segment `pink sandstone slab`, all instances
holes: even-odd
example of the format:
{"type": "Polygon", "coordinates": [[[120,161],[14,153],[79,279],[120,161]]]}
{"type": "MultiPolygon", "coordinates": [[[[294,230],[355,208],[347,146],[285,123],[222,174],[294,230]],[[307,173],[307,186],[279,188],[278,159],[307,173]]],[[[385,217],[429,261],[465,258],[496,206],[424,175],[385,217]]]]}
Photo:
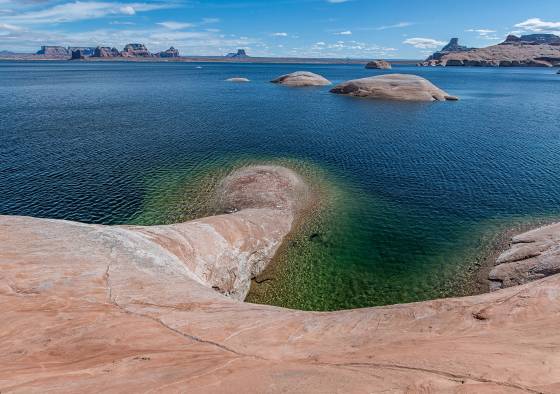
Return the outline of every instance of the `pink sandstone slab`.
{"type": "Polygon", "coordinates": [[[306,191],[299,178],[284,170],[263,167],[236,174],[223,186],[236,197],[225,201],[243,208],[233,213],[170,226],[102,226],[65,221],[0,215],[0,349],[0,392],[5,393],[46,393],[50,392],[111,393],[143,392],[200,393],[560,393],[560,275],[479,296],[325,313],[298,311],[241,302],[249,277],[270,259],[290,227],[306,191]],[[248,203],[252,183],[261,196],[248,203]],[[273,186],[270,195],[261,182],[273,186]],[[286,195],[274,186],[287,187],[286,195]],[[278,208],[269,203],[279,200],[278,208]]]}

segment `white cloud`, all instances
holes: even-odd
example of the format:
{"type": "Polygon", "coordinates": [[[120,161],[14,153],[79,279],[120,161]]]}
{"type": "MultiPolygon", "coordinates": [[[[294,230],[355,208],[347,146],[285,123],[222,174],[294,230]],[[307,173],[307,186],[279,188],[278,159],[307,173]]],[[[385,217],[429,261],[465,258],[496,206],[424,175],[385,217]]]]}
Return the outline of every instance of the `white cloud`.
{"type": "Polygon", "coordinates": [[[424,49],[433,49],[446,44],[446,42],[433,39],[429,38],[423,38],[418,37],[414,38],[410,38],[403,41],[403,44],[411,45],[415,47],[415,48],[424,49]]]}
{"type": "Polygon", "coordinates": [[[142,12],[174,7],[173,3],[130,3],[99,1],[76,1],[67,3],[60,4],[41,10],[24,12],[14,15],[9,16],[10,20],[16,22],[30,24],[47,24],[60,23],[100,18],[110,15],[120,15],[129,16],[134,15],[138,12],[142,12]]]}
{"type": "Polygon", "coordinates": [[[272,34],[272,36],[281,37],[286,37],[289,35],[285,32],[276,32],[272,34]]]}
{"type": "Polygon", "coordinates": [[[13,25],[5,23],[0,23],[0,30],[15,31],[13,32],[19,31],[23,31],[24,29],[18,26],[13,25]]]}
{"type": "Polygon", "coordinates": [[[332,57],[336,58],[347,57],[354,57],[358,58],[371,57],[381,57],[394,56],[397,49],[388,47],[384,47],[374,44],[370,44],[365,42],[353,40],[345,41],[340,40],[331,43],[327,43],[323,41],[317,42],[308,48],[292,48],[292,56],[325,57],[332,57]]]}
{"type": "Polygon", "coordinates": [[[190,23],[175,22],[173,21],[168,21],[166,22],[157,23],[157,24],[167,29],[174,30],[179,30],[191,27],[194,25],[190,23]]]}
{"type": "Polygon", "coordinates": [[[220,19],[218,18],[211,18],[205,17],[207,18],[203,18],[201,23],[199,24],[210,24],[219,23],[220,21],[220,19]]]}
{"type": "Polygon", "coordinates": [[[341,31],[333,34],[338,35],[352,35],[352,32],[349,30],[345,30],[347,31],[341,31]]]}
{"type": "Polygon", "coordinates": [[[409,22],[400,22],[395,24],[383,26],[381,26],[374,29],[379,31],[389,29],[398,28],[402,28],[407,27],[413,25],[413,23],[409,22]]]}
{"type": "Polygon", "coordinates": [[[223,55],[238,48],[249,48],[253,45],[261,45],[260,40],[248,37],[225,36],[221,34],[204,31],[186,31],[170,30],[159,27],[148,29],[101,29],[78,32],[66,32],[53,29],[43,30],[30,30],[23,32],[12,32],[8,35],[0,34],[0,48],[20,52],[36,52],[41,45],[84,46],[95,46],[99,45],[123,48],[127,43],[134,42],[144,43],[150,51],[155,52],[174,46],[184,55],[223,55]]]}
{"type": "Polygon", "coordinates": [[[496,32],[496,30],[486,29],[468,29],[467,32],[473,32],[477,33],[482,36],[485,36],[496,32]]]}
{"type": "Polygon", "coordinates": [[[523,22],[517,24],[513,27],[520,28],[532,32],[543,32],[557,34],[560,32],[560,22],[552,22],[544,21],[539,18],[530,18],[523,22]]]}

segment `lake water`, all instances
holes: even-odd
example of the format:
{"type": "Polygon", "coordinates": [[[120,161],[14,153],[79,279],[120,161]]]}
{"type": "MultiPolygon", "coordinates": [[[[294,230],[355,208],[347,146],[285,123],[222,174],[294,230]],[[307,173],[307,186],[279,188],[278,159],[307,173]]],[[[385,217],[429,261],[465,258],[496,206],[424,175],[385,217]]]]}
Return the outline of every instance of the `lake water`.
{"type": "Polygon", "coordinates": [[[461,101],[440,103],[405,103],[364,100],[329,94],[329,88],[289,88],[268,83],[273,77],[300,69],[316,72],[335,82],[383,73],[356,65],[266,65],[250,64],[5,62],[0,64],[0,213],[64,219],[107,224],[134,223],[139,224],[172,223],[211,213],[205,202],[218,179],[237,166],[253,163],[281,163],[295,168],[316,184],[322,198],[321,208],[291,236],[268,271],[255,284],[248,300],[302,309],[326,310],[405,302],[470,293],[479,254],[494,233],[516,223],[557,216],[560,210],[560,76],[549,69],[426,68],[395,67],[392,72],[413,73],[427,78],[451,94],[461,96],[461,101]],[[246,84],[226,83],[226,77],[245,76],[253,82],[246,84]]]}

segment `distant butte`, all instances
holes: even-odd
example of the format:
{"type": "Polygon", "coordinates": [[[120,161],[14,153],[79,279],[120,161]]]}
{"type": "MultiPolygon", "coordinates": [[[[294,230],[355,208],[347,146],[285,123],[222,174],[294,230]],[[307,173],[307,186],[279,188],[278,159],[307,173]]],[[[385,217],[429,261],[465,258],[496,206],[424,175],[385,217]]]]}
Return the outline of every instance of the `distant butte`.
{"type": "Polygon", "coordinates": [[[518,37],[510,34],[502,44],[481,48],[469,48],[459,45],[457,38],[453,38],[442,50],[436,52],[418,65],[425,66],[464,66],[487,67],[551,67],[560,65],[560,37],[553,34],[534,34],[518,37]]]}

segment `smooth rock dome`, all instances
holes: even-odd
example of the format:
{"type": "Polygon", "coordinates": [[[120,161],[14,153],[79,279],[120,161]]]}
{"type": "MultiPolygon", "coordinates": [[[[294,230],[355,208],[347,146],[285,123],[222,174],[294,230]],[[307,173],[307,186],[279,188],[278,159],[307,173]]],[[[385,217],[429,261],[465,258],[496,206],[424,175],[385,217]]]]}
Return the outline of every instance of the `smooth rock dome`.
{"type": "Polygon", "coordinates": [[[283,84],[284,85],[297,87],[306,86],[322,86],[329,85],[332,83],[322,76],[311,72],[303,71],[300,71],[284,75],[283,75],[271,81],[273,83],[283,84]]]}
{"type": "Polygon", "coordinates": [[[334,87],[330,92],[358,97],[378,99],[406,101],[423,101],[428,102],[435,101],[458,100],[457,96],[452,96],[434,85],[429,81],[419,76],[402,74],[390,74],[347,81],[334,87]]]}
{"type": "Polygon", "coordinates": [[[232,77],[234,78],[229,78],[225,80],[228,82],[236,82],[240,83],[246,82],[250,82],[250,80],[246,78],[242,77],[232,77]]]}
{"type": "Polygon", "coordinates": [[[391,69],[392,67],[390,63],[386,61],[382,60],[375,60],[366,64],[365,68],[368,69],[391,69]]]}

